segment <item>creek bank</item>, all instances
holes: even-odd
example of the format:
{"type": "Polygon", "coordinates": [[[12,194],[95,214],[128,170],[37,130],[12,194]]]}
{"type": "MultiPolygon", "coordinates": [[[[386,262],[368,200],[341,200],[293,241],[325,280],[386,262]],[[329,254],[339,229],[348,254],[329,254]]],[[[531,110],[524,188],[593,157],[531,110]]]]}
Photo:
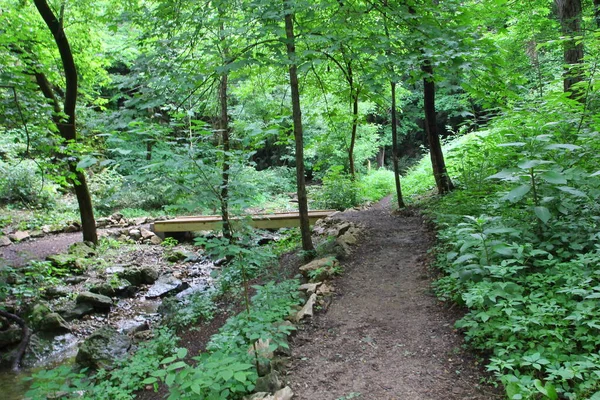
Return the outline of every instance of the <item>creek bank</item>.
{"type": "MultiPolygon", "coordinates": [[[[44,366],[51,362],[73,356],[73,349],[100,328],[114,329],[119,335],[128,335],[134,344],[152,336],[147,333],[140,333],[159,323],[160,317],[158,310],[163,298],[177,294],[187,288],[196,291],[205,290],[212,285],[211,273],[215,267],[211,261],[200,251],[188,245],[165,247],[142,243],[143,235],[138,243],[119,245],[112,249],[105,249],[102,254],[96,249],[83,243],[72,245],[68,253],[49,256],[47,263],[15,269],[1,277],[17,285],[34,284],[28,280],[32,273],[44,273],[46,267],[65,276],[47,280],[38,289],[41,294],[34,303],[28,304],[25,297],[9,297],[5,307],[10,311],[19,312],[23,315],[30,315],[28,322],[34,333],[22,366],[27,368],[44,366]],[[167,261],[165,254],[185,254],[174,262],[167,261]],[[74,346],[67,346],[63,343],[67,338],[74,346]]],[[[8,321],[0,318],[0,357],[4,366],[11,360],[15,347],[21,341],[21,330],[8,321]]]]}

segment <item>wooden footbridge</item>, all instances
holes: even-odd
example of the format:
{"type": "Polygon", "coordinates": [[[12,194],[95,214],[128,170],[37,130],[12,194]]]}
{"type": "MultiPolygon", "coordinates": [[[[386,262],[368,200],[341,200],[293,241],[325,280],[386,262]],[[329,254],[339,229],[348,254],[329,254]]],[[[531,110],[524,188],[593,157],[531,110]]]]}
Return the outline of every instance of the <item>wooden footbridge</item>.
{"type": "MultiPolygon", "coordinates": [[[[155,232],[188,232],[221,229],[222,225],[222,220],[221,216],[212,215],[210,216],[192,216],[178,217],[174,219],[154,222],[151,229],[155,232]]],[[[299,212],[284,212],[286,213],[256,214],[229,218],[234,224],[245,220],[249,225],[259,229],[276,229],[288,227],[296,227],[300,226],[299,212]]],[[[313,211],[309,211],[309,219],[311,226],[319,219],[326,217],[336,212],[336,210],[317,210],[313,211]]]]}

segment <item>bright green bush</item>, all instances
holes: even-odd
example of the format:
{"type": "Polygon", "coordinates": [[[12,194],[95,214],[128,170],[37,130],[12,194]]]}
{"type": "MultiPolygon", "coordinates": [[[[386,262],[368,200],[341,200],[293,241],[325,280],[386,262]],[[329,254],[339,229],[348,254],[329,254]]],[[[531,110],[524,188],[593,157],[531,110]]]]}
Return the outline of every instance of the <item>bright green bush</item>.
{"type": "Polygon", "coordinates": [[[92,199],[93,204],[95,209],[104,215],[109,214],[119,205],[120,200],[119,196],[123,193],[122,189],[124,178],[113,168],[106,168],[95,173],[88,173],[88,185],[92,199]]]}
{"type": "Polygon", "coordinates": [[[130,400],[136,397],[134,393],[144,387],[144,379],[161,366],[160,361],[179,352],[176,346],[179,339],[170,331],[166,329],[161,329],[156,332],[155,338],[140,345],[135,354],[118,364],[115,369],[109,371],[102,369],[87,377],[85,371],[77,372],[68,366],[63,366],[50,370],[44,370],[34,373],[30,379],[32,382],[30,390],[26,393],[26,398],[33,400],[44,400],[57,397],[65,399],[100,400],[130,400]]]}
{"type": "Polygon", "coordinates": [[[377,201],[390,194],[395,192],[395,181],[393,172],[385,169],[380,169],[371,171],[367,174],[360,177],[358,183],[360,198],[365,201],[377,201]]]}
{"type": "MultiPolygon", "coordinates": [[[[596,304],[600,295],[600,236],[598,232],[600,181],[597,177],[600,165],[597,155],[600,139],[595,131],[584,123],[578,109],[561,96],[508,113],[495,121],[486,133],[466,138],[447,153],[448,167],[460,189],[431,204],[429,212],[439,228],[438,265],[446,275],[436,283],[436,291],[441,298],[456,301],[468,307],[469,311],[456,325],[465,332],[467,341],[472,347],[490,355],[488,367],[505,386],[507,396],[512,399],[579,399],[600,397],[600,358],[597,354],[599,347],[600,312],[596,304]]],[[[423,176],[425,161],[402,182],[420,181],[423,176]]],[[[417,194],[426,192],[428,185],[421,185],[417,194]]]]}
{"type": "Polygon", "coordinates": [[[329,169],[323,178],[322,182],[322,186],[315,196],[318,206],[324,208],[329,208],[341,210],[353,207],[361,203],[360,190],[357,182],[352,180],[350,176],[344,172],[342,166],[334,166],[329,169]]]}
{"type": "Polygon", "coordinates": [[[55,204],[56,190],[47,177],[44,180],[41,175],[39,167],[32,160],[24,160],[14,165],[0,162],[0,203],[5,204],[20,204],[29,207],[38,207],[49,208],[55,204]]]}

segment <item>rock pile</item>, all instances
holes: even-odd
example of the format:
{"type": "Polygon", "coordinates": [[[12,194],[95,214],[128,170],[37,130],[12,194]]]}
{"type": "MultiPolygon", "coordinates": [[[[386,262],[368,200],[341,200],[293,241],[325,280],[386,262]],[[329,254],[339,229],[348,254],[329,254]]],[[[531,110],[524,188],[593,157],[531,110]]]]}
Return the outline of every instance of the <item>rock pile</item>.
{"type": "MultiPolygon", "coordinates": [[[[101,217],[96,220],[96,227],[106,229],[116,229],[115,233],[109,232],[104,234],[108,236],[112,235],[123,240],[130,239],[136,242],[144,243],[159,244],[162,240],[152,232],[139,226],[151,223],[157,220],[167,219],[164,217],[160,217],[155,219],[146,217],[134,218],[124,218],[121,213],[116,213],[108,217],[101,217]]],[[[50,234],[67,233],[77,232],[81,230],[81,224],[75,221],[69,221],[60,226],[43,225],[39,230],[28,231],[15,229],[14,227],[9,227],[0,232],[0,247],[8,246],[12,244],[37,238],[50,234]]]]}
{"type": "Polygon", "coordinates": [[[336,212],[328,217],[320,220],[316,222],[313,228],[313,233],[317,236],[325,239],[324,247],[326,253],[330,253],[341,259],[344,259],[350,256],[352,252],[352,246],[356,245],[362,229],[359,225],[349,222],[336,219],[336,212]]]}

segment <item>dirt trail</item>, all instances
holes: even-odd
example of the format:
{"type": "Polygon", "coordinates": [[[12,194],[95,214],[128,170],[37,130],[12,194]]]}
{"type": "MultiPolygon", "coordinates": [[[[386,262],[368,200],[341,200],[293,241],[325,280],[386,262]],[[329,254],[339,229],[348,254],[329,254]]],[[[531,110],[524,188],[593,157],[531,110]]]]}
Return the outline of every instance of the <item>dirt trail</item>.
{"type": "Polygon", "coordinates": [[[73,233],[64,233],[53,235],[49,235],[42,237],[4,247],[0,247],[0,266],[4,264],[14,266],[21,266],[32,260],[42,260],[51,255],[62,253],[67,251],[68,247],[74,243],[82,241],[82,232],[75,232],[73,233]]]}
{"type": "Polygon", "coordinates": [[[344,212],[339,218],[364,224],[366,231],[352,257],[342,264],[345,270],[343,276],[335,281],[336,295],[327,312],[316,316],[313,322],[295,336],[292,343],[293,357],[288,377],[297,399],[326,400],[366,399],[379,400],[395,399],[410,400],[475,399],[479,400],[499,398],[493,389],[480,384],[481,374],[473,359],[465,355],[461,349],[462,337],[452,328],[456,317],[440,305],[433,294],[427,268],[427,251],[431,245],[431,239],[421,217],[417,216],[404,217],[391,215],[389,201],[383,201],[369,210],[344,212]]]}

